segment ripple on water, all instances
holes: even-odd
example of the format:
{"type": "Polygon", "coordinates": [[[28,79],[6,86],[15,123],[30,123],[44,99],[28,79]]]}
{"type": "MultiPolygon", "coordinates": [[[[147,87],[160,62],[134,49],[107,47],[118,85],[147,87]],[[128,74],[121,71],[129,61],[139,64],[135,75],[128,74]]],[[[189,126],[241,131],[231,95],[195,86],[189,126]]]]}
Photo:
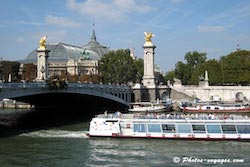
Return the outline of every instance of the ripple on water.
{"type": "Polygon", "coordinates": [[[19,136],[33,137],[50,138],[88,138],[87,134],[86,136],[87,131],[76,131],[60,130],[38,130],[40,131],[36,131],[27,133],[20,134],[19,136]]]}

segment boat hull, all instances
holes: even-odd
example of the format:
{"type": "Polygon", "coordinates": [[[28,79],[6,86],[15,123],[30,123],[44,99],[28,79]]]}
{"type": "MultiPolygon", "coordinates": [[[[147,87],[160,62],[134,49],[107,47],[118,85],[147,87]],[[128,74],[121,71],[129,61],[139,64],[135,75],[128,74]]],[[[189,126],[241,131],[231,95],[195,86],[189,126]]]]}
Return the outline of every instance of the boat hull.
{"type": "Polygon", "coordinates": [[[142,102],[138,103],[130,103],[130,106],[128,110],[130,112],[164,112],[170,110],[170,105],[163,104],[159,103],[153,103],[145,102],[142,102]]]}
{"type": "Polygon", "coordinates": [[[128,109],[129,112],[162,112],[167,111],[167,108],[165,107],[161,107],[163,108],[153,109],[149,109],[151,108],[145,109],[128,109]]]}
{"type": "Polygon", "coordinates": [[[165,135],[159,136],[153,136],[149,135],[145,136],[138,136],[122,135],[118,134],[108,135],[90,135],[89,133],[85,134],[90,137],[103,137],[120,138],[129,138],[152,139],[158,139],[175,140],[203,140],[214,141],[227,140],[246,141],[250,141],[250,138],[232,137],[230,137],[232,138],[223,136],[219,137],[209,137],[211,136],[203,137],[196,137],[192,135],[191,135],[187,137],[181,137],[177,135],[175,136],[169,137],[171,136],[163,136],[165,135]]]}

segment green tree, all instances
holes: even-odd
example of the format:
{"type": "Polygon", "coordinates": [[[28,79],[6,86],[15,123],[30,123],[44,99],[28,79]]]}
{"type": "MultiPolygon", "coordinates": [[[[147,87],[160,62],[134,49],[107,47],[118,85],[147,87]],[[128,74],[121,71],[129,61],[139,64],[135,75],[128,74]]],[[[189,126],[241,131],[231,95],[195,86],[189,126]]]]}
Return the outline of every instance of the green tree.
{"type": "Polygon", "coordinates": [[[18,79],[18,73],[20,65],[20,63],[15,61],[2,61],[1,64],[2,62],[3,70],[3,79],[6,81],[8,81],[9,74],[11,74],[12,75],[12,79],[13,81],[17,81],[18,79]]]}
{"type": "Polygon", "coordinates": [[[206,53],[200,53],[196,51],[191,52],[193,53],[189,52],[187,52],[185,56],[185,59],[189,65],[195,68],[196,67],[198,67],[205,62],[207,58],[206,57],[206,53]]]}
{"type": "Polygon", "coordinates": [[[180,61],[178,62],[177,63],[175,67],[175,74],[176,78],[180,79],[181,80],[183,85],[191,84],[196,83],[197,83],[198,77],[191,80],[191,78],[193,74],[194,70],[196,72],[195,75],[198,75],[199,73],[198,69],[205,61],[206,63],[206,53],[200,53],[196,51],[192,51],[194,52],[187,52],[184,57],[187,63],[184,63],[180,61]]]}
{"type": "Polygon", "coordinates": [[[242,85],[249,84],[250,82],[250,51],[242,50],[240,51],[233,52],[226,56],[222,56],[220,59],[221,68],[222,74],[222,79],[223,83],[238,84],[244,84],[242,85]]]}
{"type": "Polygon", "coordinates": [[[185,57],[186,63],[180,61],[176,63],[175,67],[175,71],[174,73],[176,78],[180,79],[184,85],[189,84],[198,84],[200,76],[204,77],[205,70],[207,70],[209,74],[209,82],[211,85],[234,84],[239,84],[246,85],[250,83],[250,51],[242,50],[240,51],[233,52],[228,55],[220,57],[220,61],[214,60],[206,60],[206,53],[200,53],[196,51],[186,53],[185,57]]]}
{"type": "Polygon", "coordinates": [[[138,74],[138,68],[136,65],[135,61],[130,57],[129,50],[126,50],[120,49],[115,51],[111,51],[103,56],[99,61],[99,71],[103,80],[104,83],[117,83],[122,84],[120,83],[136,82],[136,78],[138,74]]]}
{"type": "Polygon", "coordinates": [[[215,85],[220,84],[222,83],[221,68],[219,62],[217,60],[213,59],[214,60],[209,60],[205,62],[195,69],[190,79],[189,84],[196,85],[200,82],[199,81],[201,78],[202,76],[204,80],[204,77],[205,72],[207,69],[209,76],[209,82],[211,85],[215,85]]]}
{"type": "Polygon", "coordinates": [[[29,81],[33,81],[36,77],[37,73],[36,75],[37,71],[37,66],[32,63],[26,63],[28,64],[24,64],[23,78],[22,79],[29,81]]]}
{"type": "Polygon", "coordinates": [[[176,71],[169,71],[169,73],[168,71],[164,77],[165,81],[166,84],[169,80],[171,84],[172,83],[175,81],[173,79],[176,77],[175,72],[176,71]]]}
{"type": "Polygon", "coordinates": [[[144,74],[144,60],[142,58],[138,58],[140,59],[135,60],[135,64],[137,72],[136,77],[136,82],[140,82],[141,81],[144,74]]]}
{"type": "Polygon", "coordinates": [[[183,85],[187,85],[189,83],[189,79],[191,78],[193,71],[193,67],[191,65],[183,63],[183,62],[180,61],[176,64],[175,69],[175,74],[176,78],[180,79],[181,80],[183,85]]]}

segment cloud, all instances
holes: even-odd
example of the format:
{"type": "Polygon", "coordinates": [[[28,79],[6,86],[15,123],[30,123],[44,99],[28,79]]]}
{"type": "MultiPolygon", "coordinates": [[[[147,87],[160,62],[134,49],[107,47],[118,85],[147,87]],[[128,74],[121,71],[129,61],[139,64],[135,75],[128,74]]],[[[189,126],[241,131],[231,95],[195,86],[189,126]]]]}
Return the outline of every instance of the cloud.
{"type": "Polygon", "coordinates": [[[232,41],[236,41],[241,42],[246,41],[246,42],[250,40],[250,35],[248,34],[239,34],[232,36],[228,37],[228,39],[232,41]]]}
{"type": "Polygon", "coordinates": [[[248,2],[247,1],[243,1],[240,3],[238,3],[234,5],[229,8],[222,9],[220,12],[214,14],[207,18],[206,23],[209,24],[220,24],[227,25],[227,28],[232,28],[230,27],[236,26],[241,22],[245,22],[249,21],[250,13],[250,6],[248,2]]]}
{"type": "Polygon", "coordinates": [[[123,18],[127,16],[130,12],[143,13],[150,11],[154,9],[150,6],[141,4],[139,4],[133,0],[113,0],[110,2],[98,0],[87,0],[84,2],[77,2],[74,0],[67,0],[67,4],[68,8],[74,11],[76,11],[83,15],[86,15],[91,17],[102,18],[112,20],[118,20],[123,18]]]}
{"type": "Polygon", "coordinates": [[[81,24],[72,20],[68,19],[70,18],[60,17],[49,15],[45,18],[46,23],[49,24],[56,25],[60,27],[80,27],[81,24]]]}
{"type": "Polygon", "coordinates": [[[185,0],[171,0],[171,2],[175,3],[179,3],[185,0]]]}
{"type": "Polygon", "coordinates": [[[223,51],[221,49],[217,48],[204,48],[202,51],[206,53],[206,52],[209,53],[217,53],[223,51]]]}
{"type": "Polygon", "coordinates": [[[114,6],[118,9],[124,12],[134,11],[136,12],[143,13],[148,12],[154,9],[150,6],[146,5],[142,5],[136,4],[137,3],[133,0],[114,0],[112,1],[114,6]]]}
{"type": "Polygon", "coordinates": [[[24,41],[23,37],[17,37],[16,42],[19,43],[23,43],[24,41]]]}
{"type": "Polygon", "coordinates": [[[197,29],[198,29],[198,32],[222,32],[226,30],[223,26],[201,26],[199,25],[197,29]]]}
{"type": "Polygon", "coordinates": [[[33,35],[32,38],[37,41],[39,41],[41,37],[45,36],[46,35],[47,37],[47,39],[48,43],[53,42],[65,41],[64,40],[67,35],[67,31],[65,30],[60,30],[56,31],[53,31],[39,32],[33,35]]]}
{"type": "Polygon", "coordinates": [[[42,23],[38,22],[27,21],[21,20],[5,20],[4,22],[5,26],[8,25],[26,25],[39,26],[44,25],[42,23]]]}

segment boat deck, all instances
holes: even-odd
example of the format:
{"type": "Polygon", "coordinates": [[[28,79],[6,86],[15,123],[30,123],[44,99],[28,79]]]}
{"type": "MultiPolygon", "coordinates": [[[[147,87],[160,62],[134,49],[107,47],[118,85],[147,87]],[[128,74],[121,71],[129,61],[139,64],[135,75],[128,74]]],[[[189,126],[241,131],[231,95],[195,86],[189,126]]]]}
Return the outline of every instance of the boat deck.
{"type": "Polygon", "coordinates": [[[193,114],[173,114],[155,113],[151,113],[145,114],[141,113],[133,114],[124,114],[117,112],[116,113],[106,114],[101,114],[96,116],[97,118],[114,119],[121,119],[119,120],[128,119],[147,119],[145,120],[151,119],[170,120],[223,120],[221,121],[228,120],[241,120],[250,121],[250,118],[246,115],[227,114],[207,114],[203,113],[197,114],[199,113],[193,114]]]}

